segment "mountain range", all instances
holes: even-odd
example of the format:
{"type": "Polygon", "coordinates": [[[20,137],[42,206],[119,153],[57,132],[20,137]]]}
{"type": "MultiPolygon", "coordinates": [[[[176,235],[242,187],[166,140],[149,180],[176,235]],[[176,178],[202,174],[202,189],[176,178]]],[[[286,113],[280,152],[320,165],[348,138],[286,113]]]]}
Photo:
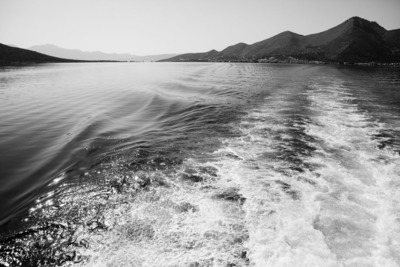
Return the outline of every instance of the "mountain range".
{"type": "Polygon", "coordinates": [[[116,61],[156,61],[176,56],[176,54],[162,54],[158,55],[138,56],[125,53],[123,54],[98,52],[100,51],[90,52],[83,51],[76,49],[68,49],[59,47],[55,45],[48,44],[46,45],[38,45],[30,47],[27,49],[37,52],[56,57],[62,58],[66,58],[76,60],[80,60],[95,61],[102,60],[109,61],[107,60],[116,61]]]}
{"type": "Polygon", "coordinates": [[[166,61],[171,62],[200,61],[223,62],[229,61],[248,62],[344,62],[352,63],[375,62],[400,62],[400,29],[387,30],[378,24],[359,17],[353,17],[335,27],[319,33],[307,35],[301,35],[290,31],[286,31],[267,39],[253,44],[239,43],[228,47],[221,51],[212,50],[204,53],[193,53],[178,55],[169,54],[146,56],[136,56],[129,54],[123,54],[96,52],[86,52],[75,49],[67,49],[51,45],[43,45],[30,47],[31,50],[0,44],[0,64],[21,63],[30,62],[34,63],[53,62],[108,61],[166,61]]]}
{"type": "Polygon", "coordinates": [[[335,27],[319,33],[307,35],[301,35],[290,31],[286,31],[267,39],[253,44],[239,43],[228,47],[221,51],[212,50],[204,53],[192,53],[179,55],[162,61],[176,62],[187,61],[210,61],[223,62],[230,61],[253,62],[271,62],[301,60],[306,61],[339,62],[368,62],[372,61],[383,62],[400,62],[400,29],[392,30],[387,30],[378,24],[359,17],[353,17],[335,27]]]}

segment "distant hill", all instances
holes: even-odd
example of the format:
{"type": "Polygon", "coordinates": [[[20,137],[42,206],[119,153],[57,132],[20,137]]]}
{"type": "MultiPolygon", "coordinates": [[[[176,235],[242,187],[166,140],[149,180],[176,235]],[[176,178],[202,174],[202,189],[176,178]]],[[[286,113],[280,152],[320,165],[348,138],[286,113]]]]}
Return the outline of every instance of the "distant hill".
{"type": "Polygon", "coordinates": [[[388,31],[375,22],[368,21],[359,17],[352,17],[339,25],[326,31],[306,36],[287,31],[262,41],[250,45],[243,43],[230,46],[219,52],[215,50],[204,53],[195,53],[179,55],[162,61],[170,61],[174,62],[187,61],[259,61],[295,59],[308,61],[341,62],[368,62],[372,61],[387,62],[400,62],[400,29],[388,31]]]}
{"type": "Polygon", "coordinates": [[[163,54],[159,55],[139,56],[129,54],[125,53],[124,54],[112,53],[105,53],[97,51],[93,52],[89,52],[83,51],[76,49],[68,49],[59,47],[55,45],[48,44],[46,45],[38,45],[30,47],[29,49],[34,51],[56,57],[64,58],[68,58],[78,60],[88,60],[93,61],[102,60],[125,61],[156,61],[176,56],[176,54],[163,54]]]}
{"type": "Polygon", "coordinates": [[[23,49],[2,44],[0,44],[0,64],[4,64],[27,63],[35,63],[58,62],[77,62],[74,60],[72,60],[54,57],[43,54],[25,49],[23,49]]]}

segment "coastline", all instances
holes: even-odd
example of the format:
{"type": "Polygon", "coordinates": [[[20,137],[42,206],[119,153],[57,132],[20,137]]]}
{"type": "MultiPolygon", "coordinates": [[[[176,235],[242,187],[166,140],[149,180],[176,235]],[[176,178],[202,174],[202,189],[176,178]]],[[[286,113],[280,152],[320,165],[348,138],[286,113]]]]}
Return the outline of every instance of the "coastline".
{"type": "Polygon", "coordinates": [[[293,58],[292,59],[280,60],[271,60],[259,59],[255,60],[251,59],[251,60],[244,59],[238,60],[188,60],[172,61],[168,61],[162,60],[156,62],[185,63],[191,62],[195,63],[197,62],[222,63],[259,63],[282,64],[301,64],[324,65],[343,65],[348,66],[371,67],[400,68],[400,62],[377,62],[373,61],[367,62],[351,62],[329,61],[305,60],[293,58]]]}

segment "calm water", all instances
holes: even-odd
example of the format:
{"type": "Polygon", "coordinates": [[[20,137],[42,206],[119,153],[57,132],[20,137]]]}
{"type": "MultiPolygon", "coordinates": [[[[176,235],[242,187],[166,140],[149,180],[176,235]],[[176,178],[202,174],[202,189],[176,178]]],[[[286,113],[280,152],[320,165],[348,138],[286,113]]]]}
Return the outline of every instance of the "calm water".
{"type": "Polygon", "coordinates": [[[400,73],[398,69],[348,68],[334,66],[253,64],[165,63],[94,63],[90,64],[49,64],[19,67],[1,67],[0,76],[0,265],[11,266],[282,266],[400,266],[400,73]]]}

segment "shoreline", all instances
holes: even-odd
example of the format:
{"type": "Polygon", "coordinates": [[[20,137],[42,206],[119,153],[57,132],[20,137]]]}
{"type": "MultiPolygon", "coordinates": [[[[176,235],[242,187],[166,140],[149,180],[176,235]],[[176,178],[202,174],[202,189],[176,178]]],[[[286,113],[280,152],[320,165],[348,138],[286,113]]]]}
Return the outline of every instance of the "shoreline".
{"type": "Polygon", "coordinates": [[[367,62],[345,62],[323,61],[318,61],[296,60],[289,60],[267,61],[262,61],[254,60],[256,61],[248,60],[225,60],[227,61],[219,60],[182,60],[180,61],[156,61],[162,63],[206,63],[204,62],[213,63],[258,63],[263,64],[261,63],[278,64],[299,64],[322,65],[340,65],[347,66],[370,67],[381,67],[396,68],[400,68],[400,62],[373,62],[375,61],[367,62]]]}

